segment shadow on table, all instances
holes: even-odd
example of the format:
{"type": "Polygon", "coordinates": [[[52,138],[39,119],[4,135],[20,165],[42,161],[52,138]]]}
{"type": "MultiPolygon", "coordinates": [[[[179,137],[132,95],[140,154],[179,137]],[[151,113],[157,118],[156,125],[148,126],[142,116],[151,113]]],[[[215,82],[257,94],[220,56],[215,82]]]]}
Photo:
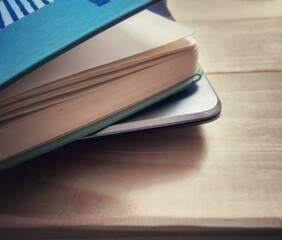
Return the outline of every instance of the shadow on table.
{"type": "Polygon", "coordinates": [[[109,217],[130,216],[135,213],[136,207],[133,203],[127,200],[132,192],[140,191],[147,188],[158,188],[167,183],[172,183],[192,175],[199,170],[206,151],[205,140],[202,134],[201,127],[184,127],[175,129],[162,129],[151,132],[145,132],[104,138],[86,142],[79,142],[73,143],[6,171],[0,174],[0,215],[8,215],[12,216],[63,219],[76,215],[78,217],[92,216],[99,217],[109,217]]]}

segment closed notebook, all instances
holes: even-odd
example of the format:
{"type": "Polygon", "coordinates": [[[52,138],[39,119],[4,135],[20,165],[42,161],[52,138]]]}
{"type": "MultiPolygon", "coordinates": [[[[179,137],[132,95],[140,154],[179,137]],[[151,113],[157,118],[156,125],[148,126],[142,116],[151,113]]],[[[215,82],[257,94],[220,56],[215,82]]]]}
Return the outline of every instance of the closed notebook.
{"type": "MultiPolygon", "coordinates": [[[[61,41],[55,36],[53,37],[55,26],[42,27],[45,31],[45,40],[34,45],[25,45],[27,40],[20,41],[10,40],[11,50],[7,50],[1,57],[1,68],[6,69],[1,76],[2,88],[0,94],[0,151],[1,170],[63,145],[92,132],[97,131],[186,87],[201,78],[201,72],[197,72],[198,66],[198,45],[192,37],[188,37],[193,31],[192,29],[179,25],[147,11],[144,11],[119,24],[61,55],[40,67],[37,66],[84,39],[89,34],[79,29],[82,37],[69,44],[65,44],[72,38],[64,32],[55,32],[64,39],[65,45],[61,50],[49,51],[61,41]],[[23,77],[18,77],[36,67],[36,69],[23,77]],[[21,57],[17,58],[12,53],[16,50],[21,57]],[[50,54],[46,58],[46,48],[50,54]],[[41,42],[45,48],[40,49],[41,42]]],[[[127,4],[126,10],[122,11],[125,15],[147,5],[152,1],[122,1],[109,1],[99,6],[90,1],[100,12],[100,18],[110,16],[109,22],[113,25],[112,15],[107,12],[114,11],[118,4],[127,4]],[[133,2],[137,3],[132,7],[133,2]]],[[[11,33],[15,34],[22,26],[21,21],[31,28],[32,24],[24,21],[45,11],[52,13],[52,7],[61,0],[57,0],[3,28],[0,32],[6,39],[11,33]]],[[[69,31],[76,27],[77,23],[84,20],[73,15],[65,24],[69,31]],[[74,25],[69,24],[71,19],[74,25]]],[[[79,1],[60,1],[69,7],[73,2],[72,11],[76,12],[75,5],[79,10],[84,9],[75,4],[79,1]]],[[[81,5],[88,9],[93,5],[81,5]]],[[[105,23],[100,28],[105,29],[105,23]]],[[[54,13],[61,14],[53,9],[54,13]]]]}

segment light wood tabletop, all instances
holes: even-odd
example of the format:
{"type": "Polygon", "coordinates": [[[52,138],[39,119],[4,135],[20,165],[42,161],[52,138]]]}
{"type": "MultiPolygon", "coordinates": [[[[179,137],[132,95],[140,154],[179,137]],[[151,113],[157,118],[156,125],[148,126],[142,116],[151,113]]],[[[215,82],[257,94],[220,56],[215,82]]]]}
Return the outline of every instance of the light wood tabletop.
{"type": "Polygon", "coordinates": [[[247,231],[250,237],[253,233],[276,235],[278,240],[282,223],[282,1],[212,0],[168,0],[167,4],[175,20],[188,25],[196,29],[194,36],[200,44],[200,62],[210,81],[222,102],[222,112],[220,118],[215,121],[199,126],[164,129],[99,139],[82,143],[76,142],[4,172],[0,173],[0,235],[15,238],[23,233],[40,239],[57,236],[70,236],[75,239],[110,236],[124,231],[125,236],[147,236],[164,237],[177,233],[180,238],[185,235],[198,236],[208,234],[220,233],[244,238],[247,231]]]}

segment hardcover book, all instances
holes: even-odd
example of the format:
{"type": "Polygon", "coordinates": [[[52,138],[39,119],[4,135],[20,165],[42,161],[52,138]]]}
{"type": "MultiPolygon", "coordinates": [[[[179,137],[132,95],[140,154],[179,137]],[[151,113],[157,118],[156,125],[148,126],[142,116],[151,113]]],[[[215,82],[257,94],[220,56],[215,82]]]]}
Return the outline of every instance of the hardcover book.
{"type": "MultiPolygon", "coordinates": [[[[193,30],[146,11],[141,12],[105,31],[101,31],[155,1],[72,1],[56,0],[45,5],[24,17],[16,19],[14,23],[7,24],[7,18],[3,18],[3,8],[1,8],[2,23],[0,33],[1,62],[0,119],[0,168],[4,169],[68,143],[83,136],[101,129],[150,105],[184,88],[200,79],[202,73],[198,71],[198,44],[191,36],[193,30]],[[88,36],[98,33],[94,38],[84,41],[88,36]],[[67,11],[63,13],[58,10],[65,6],[67,11]],[[50,20],[54,15],[57,21],[50,20]],[[29,29],[23,36],[24,29],[29,29]],[[87,15],[93,20],[89,22],[87,15]],[[33,29],[34,33],[29,32],[33,29]]],[[[7,0],[0,3],[8,9],[7,0]]]]}

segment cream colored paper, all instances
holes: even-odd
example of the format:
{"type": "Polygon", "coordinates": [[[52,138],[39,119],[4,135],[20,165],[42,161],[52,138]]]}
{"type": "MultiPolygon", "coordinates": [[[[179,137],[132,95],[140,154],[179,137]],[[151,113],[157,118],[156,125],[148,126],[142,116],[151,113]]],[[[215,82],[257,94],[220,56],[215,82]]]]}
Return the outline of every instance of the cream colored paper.
{"type": "Polygon", "coordinates": [[[152,49],[180,39],[190,35],[195,31],[191,28],[166,19],[149,11],[144,11],[136,15],[109,29],[67,52],[39,68],[28,75],[2,91],[0,95],[0,101],[9,97],[14,96],[32,89],[65,77],[96,67],[152,49]]]}

